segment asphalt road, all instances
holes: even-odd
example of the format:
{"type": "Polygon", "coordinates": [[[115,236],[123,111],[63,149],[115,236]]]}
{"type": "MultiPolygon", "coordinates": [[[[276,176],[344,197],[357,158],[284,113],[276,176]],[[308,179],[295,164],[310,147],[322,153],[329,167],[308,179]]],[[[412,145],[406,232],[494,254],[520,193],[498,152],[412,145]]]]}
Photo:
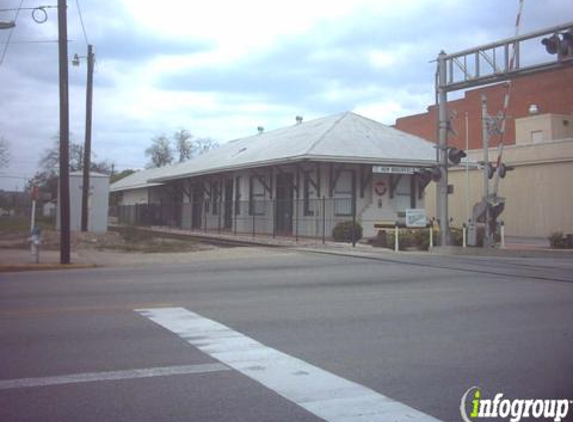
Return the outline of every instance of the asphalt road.
{"type": "MultiPolygon", "coordinates": [[[[323,420],[308,410],[300,396],[309,397],[328,390],[313,373],[315,367],[335,382],[348,382],[443,421],[460,421],[460,398],[471,386],[479,386],[486,397],[499,392],[510,398],[573,398],[573,263],[563,259],[505,259],[384,254],[381,258],[340,256],[273,249],[245,250],[224,260],[225,249],[213,252],[213,258],[184,264],[84,270],[0,274],[0,421],[316,421],[323,420]],[[264,360],[242,372],[232,364],[237,342],[219,343],[230,338],[257,342],[259,349],[311,369],[294,386],[271,371],[282,363],[264,360]],[[164,327],[140,309],[166,310],[184,307],[182,321],[168,320],[164,327]],[[215,326],[195,334],[186,321],[215,326]],[[267,368],[267,378],[252,371],[267,368]],[[157,375],[155,367],[171,373],[157,375]],[[218,323],[227,327],[224,336],[218,323]]],[[[328,403],[351,413],[356,403],[337,400],[328,403]]],[[[348,420],[376,420],[367,416],[348,420]]]]}

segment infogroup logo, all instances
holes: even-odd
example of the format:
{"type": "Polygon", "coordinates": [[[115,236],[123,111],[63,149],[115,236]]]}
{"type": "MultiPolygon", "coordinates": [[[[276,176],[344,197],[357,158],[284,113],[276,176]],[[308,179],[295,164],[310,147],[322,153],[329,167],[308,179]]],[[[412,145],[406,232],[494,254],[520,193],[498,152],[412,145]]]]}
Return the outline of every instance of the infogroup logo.
{"type": "Polygon", "coordinates": [[[573,400],[565,399],[504,399],[504,393],[496,393],[491,400],[482,397],[482,390],[475,386],[468,389],[462,396],[460,407],[460,412],[464,422],[475,422],[481,418],[490,418],[509,419],[510,422],[518,422],[523,418],[530,418],[550,420],[557,422],[562,421],[568,414],[571,406],[573,408],[573,400]]]}

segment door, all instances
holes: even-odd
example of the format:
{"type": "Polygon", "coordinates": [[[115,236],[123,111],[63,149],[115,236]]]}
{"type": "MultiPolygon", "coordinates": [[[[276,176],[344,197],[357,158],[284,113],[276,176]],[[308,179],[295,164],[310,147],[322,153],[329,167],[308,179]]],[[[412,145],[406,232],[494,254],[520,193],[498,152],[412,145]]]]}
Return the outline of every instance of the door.
{"type": "Polygon", "coordinates": [[[292,234],[293,222],[293,173],[283,173],[276,176],[276,212],[275,216],[276,230],[277,234],[282,235],[288,235],[292,234]]]}
{"type": "Polygon", "coordinates": [[[202,220],[204,201],[204,196],[202,188],[198,186],[194,186],[193,190],[192,201],[192,229],[201,229],[202,225],[202,220]]]}
{"type": "Polygon", "coordinates": [[[224,190],[224,228],[229,230],[232,229],[233,217],[233,179],[229,179],[225,181],[224,190]]]}

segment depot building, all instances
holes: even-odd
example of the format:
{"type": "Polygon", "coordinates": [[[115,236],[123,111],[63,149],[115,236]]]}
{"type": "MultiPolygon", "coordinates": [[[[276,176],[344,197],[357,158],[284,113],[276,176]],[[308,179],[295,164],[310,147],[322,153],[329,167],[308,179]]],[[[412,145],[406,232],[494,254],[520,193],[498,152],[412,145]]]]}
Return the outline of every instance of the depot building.
{"type": "Polygon", "coordinates": [[[333,228],[340,222],[355,220],[362,225],[364,237],[373,237],[378,232],[374,225],[380,222],[403,222],[408,209],[424,209],[425,195],[421,172],[436,165],[436,150],[431,142],[351,112],[347,112],[304,122],[298,116],[290,127],[269,131],[260,128],[255,135],[230,141],[220,147],[183,163],[135,173],[111,185],[110,190],[116,197],[117,208],[115,212],[121,224],[174,225],[180,229],[302,237],[330,236],[333,228]]]}

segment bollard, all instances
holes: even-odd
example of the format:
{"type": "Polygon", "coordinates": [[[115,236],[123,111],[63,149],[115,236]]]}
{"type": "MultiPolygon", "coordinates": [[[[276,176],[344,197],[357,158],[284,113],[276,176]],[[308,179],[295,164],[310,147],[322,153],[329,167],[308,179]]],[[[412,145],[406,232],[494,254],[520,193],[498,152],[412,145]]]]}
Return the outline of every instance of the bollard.
{"type": "Polygon", "coordinates": [[[39,253],[41,240],[40,237],[40,230],[38,226],[34,226],[32,230],[30,240],[29,238],[31,245],[31,259],[32,263],[39,263],[39,253]]]}
{"type": "Polygon", "coordinates": [[[462,227],[462,244],[463,248],[466,248],[467,246],[467,228],[465,222],[462,227]]]}
{"type": "Polygon", "coordinates": [[[505,249],[506,245],[505,244],[505,230],[504,223],[505,222],[501,221],[500,233],[501,239],[501,243],[500,247],[503,249],[505,249]]]}
{"type": "Polygon", "coordinates": [[[430,224],[429,231],[430,229],[429,236],[429,247],[430,249],[433,248],[433,220],[430,224]]]}
{"type": "Polygon", "coordinates": [[[395,252],[398,252],[399,250],[399,229],[398,225],[395,225],[395,252]]]}

